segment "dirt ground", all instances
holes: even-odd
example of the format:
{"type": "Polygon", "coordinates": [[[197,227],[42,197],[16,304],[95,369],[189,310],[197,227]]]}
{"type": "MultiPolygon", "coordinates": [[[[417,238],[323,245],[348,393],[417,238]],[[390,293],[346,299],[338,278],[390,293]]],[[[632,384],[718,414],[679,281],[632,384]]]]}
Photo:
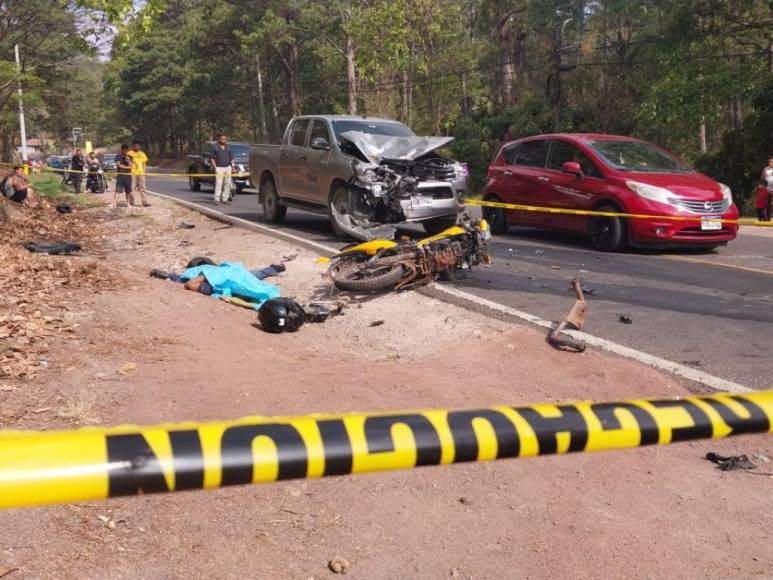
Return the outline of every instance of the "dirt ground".
{"type": "MultiPolygon", "coordinates": [[[[0,512],[0,572],[13,570],[7,578],[277,578],[286,579],[333,578],[327,562],[344,557],[351,578],[685,578],[773,576],[773,476],[720,472],[702,458],[707,451],[773,457],[773,438],[755,436],[658,448],[428,468],[408,471],[103,501],[0,512]]],[[[350,304],[345,315],[290,335],[269,335],[255,327],[256,313],[183,290],[181,285],[147,277],[151,267],[180,271],[191,256],[204,255],[260,267],[293,256],[284,275],[272,279],[286,294],[302,301],[330,294],[315,254],[284,242],[212,221],[160,199],[149,210],[99,209],[104,229],[89,254],[75,259],[30,256],[28,260],[78,260],[114,278],[118,289],[74,289],[54,296],[48,309],[67,321],[68,331],[54,334],[35,378],[0,381],[0,422],[4,429],[46,429],[83,426],[224,419],[242,416],[385,410],[684,395],[690,392],[672,378],[638,364],[589,351],[581,355],[555,352],[534,329],[493,320],[410,292],[350,304]],[[188,230],[175,227],[183,220],[197,227],[188,230]]],[[[762,457],[759,470],[773,473],[762,457]]]]}

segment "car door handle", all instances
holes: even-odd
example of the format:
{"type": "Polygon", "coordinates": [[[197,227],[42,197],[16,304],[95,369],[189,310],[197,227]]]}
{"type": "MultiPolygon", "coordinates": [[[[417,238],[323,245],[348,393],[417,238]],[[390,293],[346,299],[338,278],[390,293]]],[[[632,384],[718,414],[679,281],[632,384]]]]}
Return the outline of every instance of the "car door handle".
{"type": "Polygon", "coordinates": [[[505,170],[503,171],[504,175],[511,176],[513,175],[513,172],[508,170],[505,170]]]}
{"type": "Polygon", "coordinates": [[[551,180],[547,177],[545,176],[540,176],[536,179],[539,181],[543,183],[549,182],[551,180]]]}

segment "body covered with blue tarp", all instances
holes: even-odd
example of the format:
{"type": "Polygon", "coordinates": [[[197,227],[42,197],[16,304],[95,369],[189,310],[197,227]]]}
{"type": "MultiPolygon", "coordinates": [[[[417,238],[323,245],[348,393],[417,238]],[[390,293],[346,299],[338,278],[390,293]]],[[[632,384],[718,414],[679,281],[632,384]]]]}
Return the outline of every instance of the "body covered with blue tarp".
{"type": "Polygon", "coordinates": [[[280,296],[280,291],[278,287],[260,280],[255,276],[240,263],[224,262],[217,266],[209,265],[204,265],[186,269],[179,278],[184,282],[203,275],[212,288],[212,296],[216,298],[235,296],[254,302],[256,310],[265,301],[280,296]]]}

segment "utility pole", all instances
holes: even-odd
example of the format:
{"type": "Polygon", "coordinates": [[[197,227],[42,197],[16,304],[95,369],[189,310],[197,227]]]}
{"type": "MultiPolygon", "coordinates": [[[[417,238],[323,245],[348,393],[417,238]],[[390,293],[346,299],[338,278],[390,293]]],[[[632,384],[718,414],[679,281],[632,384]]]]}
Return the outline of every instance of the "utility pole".
{"type": "MultiPolygon", "coordinates": [[[[21,80],[19,77],[18,86],[19,114],[20,133],[22,152],[22,159],[26,168],[26,163],[28,159],[27,150],[27,145],[25,121],[23,104],[21,80]]],[[[21,75],[21,65],[18,44],[15,44],[15,57],[18,75],[21,75]]]]}

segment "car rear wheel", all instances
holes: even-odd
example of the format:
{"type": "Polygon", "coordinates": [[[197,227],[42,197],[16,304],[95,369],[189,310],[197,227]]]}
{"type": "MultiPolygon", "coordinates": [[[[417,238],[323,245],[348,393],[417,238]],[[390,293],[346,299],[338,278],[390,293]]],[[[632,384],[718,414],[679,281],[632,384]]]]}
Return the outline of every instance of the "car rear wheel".
{"type": "Polygon", "coordinates": [[[194,192],[197,192],[201,190],[201,184],[199,180],[195,178],[191,177],[188,178],[189,184],[189,189],[194,192]]]}
{"type": "Polygon", "coordinates": [[[285,219],[287,208],[279,204],[279,196],[273,181],[269,180],[262,184],[261,190],[263,201],[262,200],[263,213],[266,220],[272,223],[283,223],[285,219]]]}
{"type": "Polygon", "coordinates": [[[431,236],[436,235],[457,224],[457,216],[446,216],[444,217],[432,218],[421,223],[426,232],[431,236]]]}
{"type": "MultiPolygon", "coordinates": [[[[483,218],[489,223],[490,229],[492,234],[499,235],[507,234],[508,226],[505,211],[503,208],[483,206],[482,211],[483,218]]],[[[486,198],[486,201],[497,202],[501,201],[497,197],[486,198]]]]}
{"type": "MultiPolygon", "coordinates": [[[[628,238],[626,223],[624,218],[607,216],[595,216],[590,219],[590,237],[591,245],[597,250],[607,252],[617,252],[622,250],[627,246],[628,238]]],[[[603,205],[595,209],[596,211],[607,212],[621,212],[618,207],[611,205],[603,205]]]]}

